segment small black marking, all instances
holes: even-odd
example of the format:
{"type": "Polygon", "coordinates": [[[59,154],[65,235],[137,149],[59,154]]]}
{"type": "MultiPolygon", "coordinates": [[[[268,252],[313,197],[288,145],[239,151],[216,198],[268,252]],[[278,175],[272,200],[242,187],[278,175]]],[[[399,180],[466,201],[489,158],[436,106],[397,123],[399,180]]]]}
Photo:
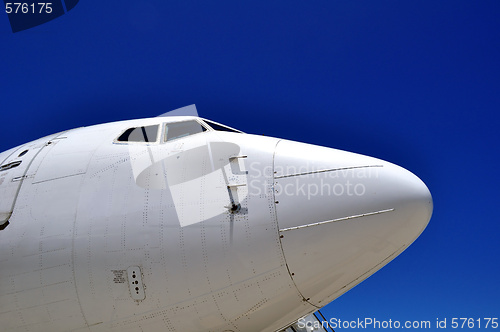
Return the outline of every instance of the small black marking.
{"type": "Polygon", "coordinates": [[[3,230],[10,224],[9,221],[5,222],[4,224],[0,225],[0,231],[3,230]]]}
{"type": "Polygon", "coordinates": [[[112,272],[114,275],[113,282],[116,284],[120,284],[125,283],[125,275],[124,277],[125,270],[112,270],[112,272]]]}
{"type": "Polygon", "coordinates": [[[25,150],[21,152],[18,156],[19,157],[21,157],[25,155],[29,150],[25,150]]]}
{"type": "Polygon", "coordinates": [[[21,161],[15,161],[1,166],[0,167],[0,171],[4,171],[9,170],[13,168],[17,167],[23,162],[21,161]]]}

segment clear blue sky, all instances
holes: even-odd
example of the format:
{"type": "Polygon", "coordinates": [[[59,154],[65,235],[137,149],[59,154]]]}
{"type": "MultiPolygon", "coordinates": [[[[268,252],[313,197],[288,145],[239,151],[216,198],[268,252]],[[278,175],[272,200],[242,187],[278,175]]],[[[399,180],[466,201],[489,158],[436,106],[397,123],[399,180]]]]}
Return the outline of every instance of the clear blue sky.
{"type": "Polygon", "coordinates": [[[0,68],[0,151],[61,130],[117,120],[155,116],[172,109],[195,103],[201,116],[250,132],[322,145],[379,157],[407,168],[423,179],[433,194],[435,209],[430,225],[413,245],[386,267],[323,309],[326,316],[347,319],[374,317],[378,319],[411,320],[462,317],[500,317],[499,181],[500,41],[500,1],[494,1],[180,1],[149,0],[94,1],[82,0],[73,10],[49,23],[15,34],[11,32],[6,14],[0,14],[1,63],[0,68]]]}

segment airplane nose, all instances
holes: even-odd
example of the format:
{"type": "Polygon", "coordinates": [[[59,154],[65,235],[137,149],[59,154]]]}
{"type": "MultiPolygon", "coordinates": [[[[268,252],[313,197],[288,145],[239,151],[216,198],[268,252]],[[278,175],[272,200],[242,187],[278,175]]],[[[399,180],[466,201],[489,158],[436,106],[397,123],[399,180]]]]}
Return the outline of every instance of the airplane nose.
{"type": "Polygon", "coordinates": [[[396,165],[374,158],[339,150],[282,140],[276,146],[274,162],[274,182],[276,209],[282,247],[290,274],[298,290],[307,301],[321,308],[362,281],[389,262],[404,250],[418,237],[428,224],[433,210],[432,197],[426,185],[414,174],[396,165]]]}

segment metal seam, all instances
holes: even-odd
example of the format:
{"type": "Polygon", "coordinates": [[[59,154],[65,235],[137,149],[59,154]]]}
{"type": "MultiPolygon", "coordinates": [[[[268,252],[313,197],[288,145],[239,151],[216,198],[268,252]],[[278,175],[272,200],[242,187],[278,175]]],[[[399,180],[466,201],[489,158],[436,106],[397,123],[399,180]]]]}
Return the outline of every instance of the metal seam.
{"type": "Polygon", "coordinates": [[[367,165],[365,166],[360,166],[346,167],[340,168],[328,169],[313,171],[308,172],[291,174],[285,175],[276,176],[273,178],[278,179],[292,177],[305,175],[316,174],[321,173],[338,171],[354,169],[366,168],[383,167],[383,165],[367,165]]]}
{"type": "Polygon", "coordinates": [[[319,222],[304,225],[292,227],[281,229],[278,231],[283,232],[293,230],[310,227],[336,222],[348,220],[358,218],[375,215],[394,211],[396,209],[393,208],[389,209],[372,212],[356,215],[345,217],[319,222]]]}

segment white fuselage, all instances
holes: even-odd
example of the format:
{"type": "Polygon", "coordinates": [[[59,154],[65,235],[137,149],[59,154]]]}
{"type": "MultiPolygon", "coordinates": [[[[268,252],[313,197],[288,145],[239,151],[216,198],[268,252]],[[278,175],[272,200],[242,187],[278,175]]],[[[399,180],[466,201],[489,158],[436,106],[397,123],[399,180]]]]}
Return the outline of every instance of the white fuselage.
{"type": "Polygon", "coordinates": [[[273,138],[210,129],[166,142],[167,122],[202,121],[194,116],[133,120],[76,129],[46,137],[0,154],[0,271],[0,327],[5,331],[276,331],[327,304],[381,268],[411,244],[426,227],[432,212],[432,200],[426,186],[410,172],[385,161],[338,150],[273,138]],[[141,128],[158,124],[158,136],[154,142],[122,142],[116,139],[129,128],[141,128]]]}

